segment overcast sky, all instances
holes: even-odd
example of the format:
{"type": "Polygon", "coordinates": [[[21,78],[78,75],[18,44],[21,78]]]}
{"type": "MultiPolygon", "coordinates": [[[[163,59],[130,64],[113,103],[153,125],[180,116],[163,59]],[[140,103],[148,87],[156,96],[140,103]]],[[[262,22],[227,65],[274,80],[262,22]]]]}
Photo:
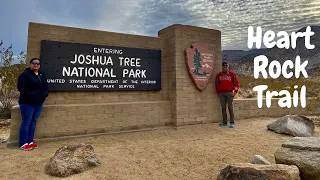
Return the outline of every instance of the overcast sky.
{"type": "Polygon", "coordinates": [[[261,26],[264,33],[267,30],[279,31],[283,30],[289,32],[298,30],[303,27],[310,25],[320,25],[320,0],[1,0],[0,9],[0,40],[2,39],[6,45],[13,44],[13,48],[15,53],[26,50],[27,44],[27,34],[28,22],[36,22],[59,25],[93,29],[116,32],[149,36],[156,36],[159,30],[173,24],[180,24],[191,25],[221,30],[222,32],[222,46],[223,50],[230,49],[247,49],[247,28],[251,25],[255,27],[261,26]]]}

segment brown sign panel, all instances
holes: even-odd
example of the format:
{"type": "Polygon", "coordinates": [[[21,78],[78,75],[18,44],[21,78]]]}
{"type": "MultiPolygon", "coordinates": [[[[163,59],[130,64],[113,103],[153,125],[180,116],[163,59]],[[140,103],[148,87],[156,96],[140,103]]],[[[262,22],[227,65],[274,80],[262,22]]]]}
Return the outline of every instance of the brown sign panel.
{"type": "Polygon", "coordinates": [[[186,62],[189,74],[191,77],[194,83],[199,90],[203,90],[205,88],[211,77],[213,72],[215,57],[215,53],[214,49],[209,49],[209,45],[204,43],[196,43],[191,46],[191,48],[186,48],[185,52],[186,54],[186,62]]]}

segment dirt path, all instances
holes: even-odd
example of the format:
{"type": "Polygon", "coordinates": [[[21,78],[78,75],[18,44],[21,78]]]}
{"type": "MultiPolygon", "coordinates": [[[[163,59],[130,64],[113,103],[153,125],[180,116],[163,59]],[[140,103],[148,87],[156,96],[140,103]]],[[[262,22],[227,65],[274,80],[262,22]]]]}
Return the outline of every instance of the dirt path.
{"type": "MultiPolygon", "coordinates": [[[[142,180],[146,179],[151,180],[174,180],[178,179],[189,180],[215,179],[222,168],[231,163],[244,162],[250,163],[253,155],[257,154],[261,155],[274,164],[274,153],[281,145],[285,141],[292,137],[279,134],[266,130],[266,125],[274,119],[270,118],[257,118],[247,120],[237,121],[235,130],[228,127],[218,127],[218,123],[189,126],[176,130],[172,128],[152,131],[100,136],[85,138],[52,142],[43,142],[39,144],[39,149],[26,152],[16,148],[8,149],[4,143],[0,145],[1,179],[8,179],[12,180],[27,179],[41,180],[48,179],[63,179],[67,180],[82,179],[138,180],[142,180]],[[59,147],[74,142],[84,142],[93,145],[98,156],[102,162],[101,166],[76,175],[65,178],[58,178],[49,176],[44,173],[44,166],[59,147]]],[[[316,136],[320,136],[319,129],[317,129],[316,136]]]]}
{"type": "Polygon", "coordinates": [[[10,120],[8,119],[0,119],[0,143],[5,142],[6,142],[9,136],[10,132],[10,127],[9,129],[10,124],[10,120]]]}

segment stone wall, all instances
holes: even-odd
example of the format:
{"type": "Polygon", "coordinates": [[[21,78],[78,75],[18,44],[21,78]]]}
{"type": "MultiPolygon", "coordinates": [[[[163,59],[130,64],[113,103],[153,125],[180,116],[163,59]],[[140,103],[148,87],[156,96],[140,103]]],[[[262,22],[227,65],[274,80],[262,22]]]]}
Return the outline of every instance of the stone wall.
{"type": "MultiPolygon", "coordinates": [[[[265,99],[263,99],[263,103],[264,103],[262,108],[258,108],[257,101],[257,99],[237,99],[234,101],[235,119],[240,120],[240,119],[244,119],[262,117],[278,117],[286,115],[291,114],[312,115],[319,115],[320,113],[320,108],[313,109],[303,108],[301,106],[288,108],[287,107],[283,108],[279,107],[278,102],[279,98],[273,98],[271,102],[271,104],[270,108],[266,107],[265,103],[265,99]]],[[[308,100],[307,103],[308,105],[308,100]]]]}
{"type": "MultiPolygon", "coordinates": [[[[189,76],[185,62],[184,50],[189,47],[194,43],[208,43],[210,47],[214,47],[216,52],[214,72],[213,77],[221,70],[221,35],[220,31],[190,26],[180,25],[176,24],[163,29],[159,31],[158,37],[150,37],[117,33],[77,28],[35,23],[29,23],[28,33],[27,60],[33,57],[40,57],[41,40],[46,40],[83,43],[90,44],[126,47],[153,49],[161,50],[161,91],[129,91],[83,92],[50,92],[43,109],[38,122],[35,137],[39,139],[43,138],[98,133],[119,132],[126,130],[138,129],[171,125],[178,125],[211,122],[218,122],[221,118],[220,113],[215,113],[212,109],[220,109],[214,90],[214,78],[211,78],[209,84],[205,90],[201,92],[197,90],[189,76]]],[[[19,106],[14,106],[12,112],[11,132],[9,142],[12,143],[17,141],[18,137],[18,131],[21,121],[19,110],[19,106]]]]}
{"type": "Polygon", "coordinates": [[[166,58],[171,59],[172,69],[171,90],[170,99],[173,104],[173,110],[172,115],[174,124],[179,125],[213,122],[218,122],[221,118],[221,114],[211,109],[215,109],[219,112],[221,111],[220,105],[218,101],[218,97],[215,92],[215,87],[214,85],[215,77],[221,70],[221,32],[216,30],[200,28],[190,26],[174,25],[158,32],[159,37],[167,40],[167,46],[164,51],[167,56],[166,58]],[[198,42],[207,43],[209,46],[214,48],[216,53],[215,61],[213,69],[213,74],[206,88],[201,92],[195,88],[186,68],[185,52],[185,48],[189,47],[193,44],[198,42]]]}

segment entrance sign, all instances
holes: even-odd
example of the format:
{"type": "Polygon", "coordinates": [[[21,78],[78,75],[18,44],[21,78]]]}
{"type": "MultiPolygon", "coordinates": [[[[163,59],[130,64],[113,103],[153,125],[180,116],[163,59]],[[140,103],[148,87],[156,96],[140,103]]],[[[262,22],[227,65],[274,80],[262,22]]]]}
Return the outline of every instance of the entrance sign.
{"type": "Polygon", "coordinates": [[[203,90],[205,88],[211,77],[213,72],[215,57],[215,51],[209,49],[209,45],[208,44],[200,43],[196,43],[191,46],[191,48],[186,48],[185,52],[186,54],[186,62],[189,74],[193,81],[195,85],[199,90],[203,90]]]}
{"type": "Polygon", "coordinates": [[[48,85],[49,91],[97,91],[120,90],[161,90],[161,50],[142,49],[138,48],[119,47],[99,45],[74,43],[53,41],[42,40],[40,57],[41,63],[41,70],[45,72],[48,80],[48,85]]]}

